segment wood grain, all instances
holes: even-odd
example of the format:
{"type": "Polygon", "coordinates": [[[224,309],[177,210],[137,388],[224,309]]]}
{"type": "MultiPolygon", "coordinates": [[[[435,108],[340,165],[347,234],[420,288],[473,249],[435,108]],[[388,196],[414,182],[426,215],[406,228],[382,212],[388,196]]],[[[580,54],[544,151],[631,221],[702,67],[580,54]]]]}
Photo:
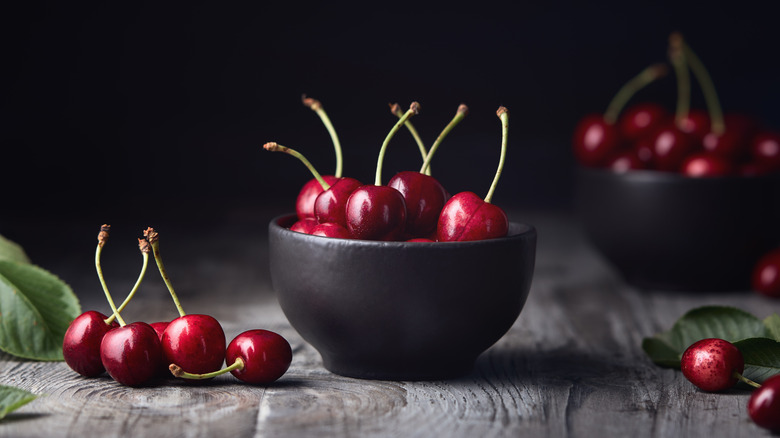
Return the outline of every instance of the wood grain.
{"type": "MultiPolygon", "coordinates": [[[[556,437],[626,436],[755,437],[772,435],[754,425],[745,414],[749,391],[737,388],[724,394],[708,394],[694,389],[678,371],[660,368],[650,363],[641,350],[641,338],[666,329],[688,309],[705,304],[733,304],[762,317],[780,310],[780,304],[752,293],[690,294],[641,291],[623,285],[608,265],[592,250],[571,218],[560,215],[525,215],[540,231],[536,276],[527,305],[510,331],[478,359],[472,374],[451,381],[403,382],[359,380],[335,376],[322,367],[318,353],[290,327],[272,295],[264,249],[265,229],[245,227],[248,215],[238,215],[218,230],[184,243],[180,240],[165,241],[166,264],[188,313],[210,313],[221,321],[229,338],[250,327],[276,330],[290,341],[295,354],[291,368],[281,380],[267,387],[248,386],[227,375],[199,385],[168,379],[146,388],[125,388],[105,376],[90,380],[76,375],[63,363],[28,362],[0,354],[0,384],[14,385],[43,395],[0,422],[0,437],[50,436],[193,437],[223,436],[240,437],[314,436],[493,437],[517,436],[556,437]]],[[[129,319],[160,320],[176,317],[163,283],[152,272],[128,311],[129,319]]],[[[104,309],[87,253],[86,264],[50,261],[48,268],[67,278],[79,293],[85,308],[104,309]]],[[[134,269],[113,278],[118,290],[127,290],[135,279],[134,269]]],[[[133,253],[112,259],[107,248],[107,261],[138,266],[133,253]]]]}

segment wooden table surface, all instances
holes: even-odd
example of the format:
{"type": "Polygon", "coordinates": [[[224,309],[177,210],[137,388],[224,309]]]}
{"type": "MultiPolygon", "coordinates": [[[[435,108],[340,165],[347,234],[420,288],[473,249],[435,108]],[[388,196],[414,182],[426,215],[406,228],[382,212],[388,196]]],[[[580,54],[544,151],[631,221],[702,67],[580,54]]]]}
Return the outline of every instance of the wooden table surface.
{"type": "MultiPolygon", "coordinates": [[[[752,423],[745,412],[749,393],[739,389],[723,394],[708,394],[695,389],[678,371],[660,368],[650,362],[641,349],[642,338],[666,329],[688,309],[706,304],[736,305],[761,317],[780,311],[780,303],[749,292],[694,294],[641,291],[625,285],[589,245],[571,214],[510,212],[510,219],[535,224],[539,233],[536,271],[527,305],[510,331],[479,358],[472,373],[456,380],[420,382],[358,380],[334,375],[323,368],[318,353],[289,326],[275,299],[268,274],[267,222],[276,213],[248,208],[231,212],[208,229],[154,224],[114,223],[112,238],[104,251],[103,268],[115,297],[122,297],[134,282],[141,264],[134,240],[147,225],[154,225],[161,233],[161,248],[169,273],[187,313],[210,313],[223,323],[228,340],[245,329],[264,328],[279,332],[289,340],[295,353],[289,372],[274,384],[266,387],[245,385],[229,375],[198,385],[171,380],[147,388],[127,388],[106,377],[83,379],[61,362],[31,362],[0,354],[0,384],[15,385],[42,396],[0,421],[0,436],[86,437],[90,436],[185,437],[346,436],[465,437],[524,436],[631,436],[756,437],[772,435],[752,423]]],[[[84,310],[108,311],[93,268],[94,240],[100,223],[78,224],[60,242],[50,237],[50,251],[38,249],[32,259],[69,282],[80,298],[84,310]],[[87,245],[62,247],[77,234],[87,245]]],[[[149,273],[134,302],[124,312],[125,319],[152,322],[178,316],[157,271],[150,265],[149,273]]]]}

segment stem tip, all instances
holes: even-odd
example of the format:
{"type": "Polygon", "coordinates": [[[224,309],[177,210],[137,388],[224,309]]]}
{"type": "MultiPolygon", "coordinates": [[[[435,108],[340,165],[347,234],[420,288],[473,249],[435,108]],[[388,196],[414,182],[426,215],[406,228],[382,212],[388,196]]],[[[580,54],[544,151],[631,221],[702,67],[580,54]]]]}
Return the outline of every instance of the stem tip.
{"type": "Polygon", "coordinates": [[[508,109],[506,107],[502,106],[500,106],[497,111],[496,113],[498,117],[501,117],[505,112],[508,116],[509,112],[508,109]]]}
{"type": "Polygon", "coordinates": [[[412,111],[415,115],[419,114],[421,107],[419,103],[415,101],[411,103],[410,107],[410,111],[412,111]]]}
{"type": "Polygon", "coordinates": [[[321,102],[316,99],[307,97],[304,93],[302,96],[302,103],[306,106],[313,110],[318,110],[322,107],[321,102]]]}

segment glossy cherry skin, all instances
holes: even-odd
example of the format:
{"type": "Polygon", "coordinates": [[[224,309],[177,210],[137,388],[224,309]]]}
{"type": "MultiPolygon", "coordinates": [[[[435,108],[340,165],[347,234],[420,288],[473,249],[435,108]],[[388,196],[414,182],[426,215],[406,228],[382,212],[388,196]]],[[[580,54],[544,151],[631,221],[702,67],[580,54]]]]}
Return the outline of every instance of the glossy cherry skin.
{"type": "Polygon", "coordinates": [[[681,119],[677,124],[678,129],[687,134],[692,138],[694,142],[701,143],[701,142],[705,135],[711,131],[711,125],[710,118],[707,112],[699,109],[692,109],[687,116],[681,119]]]}
{"type": "Polygon", "coordinates": [[[318,223],[336,223],[346,228],[346,204],[352,192],[363,185],[360,181],[349,177],[344,177],[333,184],[329,189],[323,192],[316,198],[314,209],[316,219],[318,223]]]}
{"type": "Polygon", "coordinates": [[[485,202],[482,198],[472,192],[461,192],[451,197],[442,210],[439,220],[437,234],[440,241],[466,241],[490,239],[507,236],[509,222],[505,212],[499,207],[493,204],[485,202]]]}
{"type": "Polygon", "coordinates": [[[748,402],[748,411],[749,417],[759,426],[774,431],[780,431],[780,374],[776,374],[768,378],[762,383],[760,388],[754,390],[748,402]]]}
{"type": "Polygon", "coordinates": [[[780,298],[780,249],[776,249],[766,254],[760,258],[753,270],[751,278],[751,284],[753,289],[758,292],[769,297],[780,298]]]}
{"type": "Polygon", "coordinates": [[[751,143],[750,150],[753,159],[761,163],[773,171],[780,171],[780,133],[774,132],[763,132],[756,135],[751,143]]]}
{"type": "Polygon", "coordinates": [[[101,360],[107,372],[115,381],[128,386],[139,386],[147,383],[158,376],[163,363],[162,351],[158,335],[150,325],[142,322],[135,322],[108,332],[103,338],[101,345],[101,360]]]}
{"type": "Polygon", "coordinates": [[[314,228],[319,224],[317,220],[312,217],[300,219],[291,225],[290,230],[306,234],[311,234],[314,228]]]}
{"type": "Polygon", "coordinates": [[[657,170],[668,171],[677,171],[685,158],[696,149],[696,147],[692,137],[672,125],[668,125],[658,130],[654,135],[651,146],[653,165],[657,170]]]}
{"type": "Polygon", "coordinates": [[[73,320],[66,331],[63,342],[63,354],[65,362],[76,372],[86,377],[95,377],[106,371],[102,363],[100,355],[100,345],[105,334],[119,326],[115,321],[111,324],[106,324],[107,316],[99,312],[91,310],[83,313],[73,320]]]}
{"type": "MultiPolygon", "coordinates": [[[[315,218],[314,207],[316,199],[324,190],[322,186],[317,179],[312,178],[300,190],[296,200],[296,212],[299,219],[310,218],[315,218]]],[[[321,176],[328,185],[332,185],[339,180],[337,177],[330,175],[321,176]]]]}
{"type": "Polygon", "coordinates": [[[313,235],[325,237],[340,238],[346,239],[351,238],[349,231],[343,226],[339,224],[333,223],[323,223],[317,225],[310,234],[313,235]]]}
{"type": "Polygon", "coordinates": [[[695,153],[685,158],[681,166],[680,171],[684,175],[692,177],[710,177],[725,176],[734,174],[735,170],[735,166],[731,162],[724,158],[719,156],[707,153],[695,153]]]}
{"type": "Polygon", "coordinates": [[[684,376],[692,383],[704,391],[713,392],[723,391],[732,387],[737,383],[738,379],[735,374],[744,372],[744,360],[740,351],[731,343],[722,339],[708,338],[696,342],[687,348],[681,357],[681,370],[684,376]]]}
{"type": "Polygon", "coordinates": [[[155,331],[158,335],[158,336],[162,341],[162,336],[165,330],[171,322],[167,322],[161,321],[163,322],[155,322],[150,324],[150,325],[155,331]]]}
{"type": "Polygon", "coordinates": [[[449,196],[443,186],[433,177],[419,172],[411,171],[402,171],[393,176],[387,185],[396,189],[403,195],[407,209],[407,216],[406,233],[413,236],[427,236],[436,230],[440,213],[449,196]]]}
{"type": "Polygon", "coordinates": [[[621,151],[613,156],[607,161],[606,166],[608,168],[615,172],[625,172],[633,170],[638,170],[647,168],[646,162],[641,159],[637,150],[630,149],[621,151]]]}
{"type": "Polygon", "coordinates": [[[347,228],[354,239],[389,241],[400,240],[404,233],[406,223],[407,209],[403,195],[397,190],[389,186],[365,185],[354,191],[349,198],[346,206],[347,228]]]}
{"type": "Polygon", "coordinates": [[[607,123],[604,119],[602,115],[594,114],[583,117],[575,128],[573,139],[573,147],[575,156],[580,164],[591,167],[598,167],[602,166],[605,160],[619,148],[621,140],[615,125],[607,123]]]}
{"type": "Polygon", "coordinates": [[[669,120],[670,116],[667,110],[659,104],[650,102],[632,106],[624,111],[620,118],[618,125],[621,134],[624,139],[630,142],[634,142],[641,138],[651,135],[653,131],[669,120]]]}
{"type": "Polygon", "coordinates": [[[238,357],[244,362],[244,368],[230,371],[235,377],[245,382],[253,384],[269,384],[280,378],[288,369],[292,360],[292,352],[291,347],[287,340],[277,333],[266,330],[257,329],[246,331],[235,337],[227,347],[226,358],[226,363],[231,364],[235,362],[238,357]]]}
{"type": "Polygon", "coordinates": [[[172,320],[165,330],[161,342],[166,365],[173,364],[179,365],[184,371],[195,374],[202,374],[212,372],[221,369],[225,356],[226,340],[224,332],[218,321],[209,315],[197,314],[189,314],[172,320]]]}

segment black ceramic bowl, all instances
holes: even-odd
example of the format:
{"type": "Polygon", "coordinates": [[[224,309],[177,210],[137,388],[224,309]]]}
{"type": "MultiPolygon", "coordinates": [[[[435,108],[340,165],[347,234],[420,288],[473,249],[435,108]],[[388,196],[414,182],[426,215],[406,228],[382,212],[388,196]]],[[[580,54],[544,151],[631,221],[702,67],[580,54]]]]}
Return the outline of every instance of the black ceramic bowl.
{"type": "Polygon", "coordinates": [[[296,220],[293,214],[276,218],[269,224],[271,280],[281,307],[294,329],[321,354],[325,368],[337,374],[351,377],[390,380],[426,380],[451,378],[470,373],[477,357],[503,336],[517,319],[529,293],[535,264],[536,230],[531,226],[511,222],[509,237],[473,242],[441,243],[386,242],[327,238],[294,232],[286,228],[296,220]]]}
{"type": "Polygon", "coordinates": [[[584,230],[593,244],[624,278],[627,283],[644,289],[706,291],[747,290],[750,286],[750,274],[757,259],[764,253],[780,243],[780,180],[777,176],[693,178],[668,172],[638,171],[618,173],[602,169],[580,168],[577,177],[577,203],[584,230]]]}

